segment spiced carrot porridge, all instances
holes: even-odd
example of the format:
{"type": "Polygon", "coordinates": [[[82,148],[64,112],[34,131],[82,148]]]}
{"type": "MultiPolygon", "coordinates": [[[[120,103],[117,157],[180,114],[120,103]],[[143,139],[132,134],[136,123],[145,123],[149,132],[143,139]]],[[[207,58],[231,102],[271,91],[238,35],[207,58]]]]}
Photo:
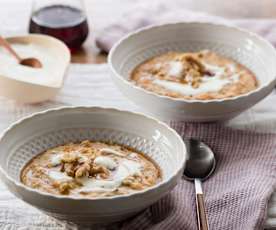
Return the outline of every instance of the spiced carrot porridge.
{"type": "Polygon", "coordinates": [[[126,147],[115,144],[110,144],[99,142],[94,142],[86,140],[80,143],[72,143],[50,149],[45,152],[40,154],[30,161],[21,172],[21,181],[28,186],[46,192],[53,194],[70,195],[81,197],[105,197],[131,193],[148,188],[158,183],[161,179],[161,173],[157,165],[151,160],[143,154],[126,147]]]}
{"type": "Polygon", "coordinates": [[[177,98],[205,100],[215,99],[228,98],[247,93],[257,88],[258,84],[256,77],[251,71],[244,66],[228,58],[219,55],[209,50],[204,50],[196,53],[170,52],[166,53],[148,60],[136,67],[131,73],[130,80],[135,84],[145,89],[161,95],[177,98]]]}

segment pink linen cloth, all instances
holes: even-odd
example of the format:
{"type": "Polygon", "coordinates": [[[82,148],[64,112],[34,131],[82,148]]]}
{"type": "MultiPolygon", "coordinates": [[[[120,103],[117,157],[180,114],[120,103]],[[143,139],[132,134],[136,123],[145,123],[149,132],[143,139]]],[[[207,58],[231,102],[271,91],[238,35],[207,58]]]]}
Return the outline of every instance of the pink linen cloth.
{"type": "MultiPolygon", "coordinates": [[[[217,162],[217,166],[213,175],[203,183],[207,213],[211,230],[259,230],[264,229],[264,222],[266,217],[267,203],[274,190],[276,183],[276,134],[263,134],[250,131],[237,130],[225,127],[219,124],[181,123],[172,122],[171,126],[183,137],[188,138],[193,137],[201,140],[210,146],[213,150],[215,154],[217,162]]],[[[144,229],[161,230],[181,230],[197,230],[196,217],[195,196],[193,183],[182,179],[174,190],[164,198],[139,215],[122,223],[121,229],[126,230],[140,230],[144,229]]]]}
{"type": "Polygon", "coordinates": [[[268,40],[274,45],[276,46],[276,20],[270,19],[237,19],[231,20],[201,12],[194,12],[183,8],[183,5],[180,0],[176,0],[174,1],[168,1],[157,4],[150,3],[150,1],[145,4],[134,4],[133,9],[131,9],[119,19],[106,27],[101,29],[96,36],[96,44],[102,51],[108,52],[115,43],[126,34],[140,28],[151,25],[171,22],[190,21],[213,22],[234,25],[241,27],[256,33],[262,36],[268,40]]]}

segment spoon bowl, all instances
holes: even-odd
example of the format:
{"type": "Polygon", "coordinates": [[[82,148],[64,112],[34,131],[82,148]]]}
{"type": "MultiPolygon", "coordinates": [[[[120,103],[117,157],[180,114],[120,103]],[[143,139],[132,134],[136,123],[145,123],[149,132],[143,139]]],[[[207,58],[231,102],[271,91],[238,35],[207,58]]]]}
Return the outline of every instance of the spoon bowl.
{"type": "Polygon", "coordinates": [[[36,68],[42,68],[42,64],[41,63],[38,59],[34,58],[24,58],[26,59],[21,59],[21,61],[19,63],[22,65],[31,67],[36,68]]]}
{"type": "Polygon", "coordinates": [[[186,165],[183,176],[188,180],[193,180],[197,178],[203,181],[209,178],[215,169],[216,165],[216,162],[214,154],[210,147],[204,143],[198,140],[194,139],[190,139],[186,141],[185,141],[188,153],[186,165]]]}

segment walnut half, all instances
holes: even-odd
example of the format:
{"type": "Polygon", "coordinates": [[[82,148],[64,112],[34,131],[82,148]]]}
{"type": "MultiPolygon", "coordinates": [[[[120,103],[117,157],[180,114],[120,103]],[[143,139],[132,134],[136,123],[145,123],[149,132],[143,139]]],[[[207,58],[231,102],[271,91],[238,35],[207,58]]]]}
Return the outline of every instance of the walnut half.
{"type": "Polygon", "coordinates": [[[84,163],[77,169],[75,173],[75,177],[78,178],[85,176],[86,176],[88,175],[91,168],[90,164],[86,162],[87,163],[84,163]]]}

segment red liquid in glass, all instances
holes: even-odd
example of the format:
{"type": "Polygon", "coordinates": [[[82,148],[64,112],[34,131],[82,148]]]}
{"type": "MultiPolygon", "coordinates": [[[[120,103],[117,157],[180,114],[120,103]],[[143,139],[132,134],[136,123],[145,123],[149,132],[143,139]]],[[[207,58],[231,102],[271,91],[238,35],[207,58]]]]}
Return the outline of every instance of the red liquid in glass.
{"type": "Polygon", "coordinates": [[[69,6],[59,5],[52,5],[40,9],[33,14],[31,18],[29,30],[30,33],[39,33],[49,35],[57,38],[61,40],[73,51],[80,47],[87,37],[88,33],[88,24],[86,18],[83,14],[81,10],[69,6]]]}

